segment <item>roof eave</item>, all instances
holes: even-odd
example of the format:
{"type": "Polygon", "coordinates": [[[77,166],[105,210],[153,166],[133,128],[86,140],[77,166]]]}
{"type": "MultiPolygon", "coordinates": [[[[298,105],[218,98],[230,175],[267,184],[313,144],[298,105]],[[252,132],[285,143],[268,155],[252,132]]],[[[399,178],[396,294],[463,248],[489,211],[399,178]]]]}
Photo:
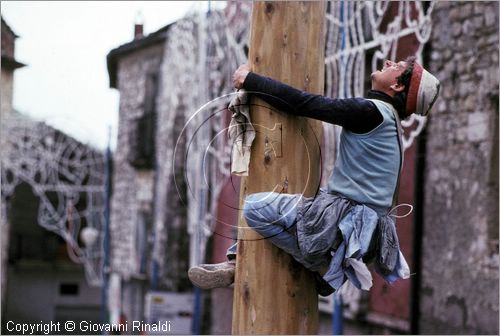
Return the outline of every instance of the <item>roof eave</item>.
{"type": "Polygon", "coordinates": [[[109,84],[110,88],[117,88],[117,72],[118,62],[119,58],[131,53],[135,52],[136,50],[160,43],[163,43],[166,38],[166,34],[172,23],[155,32],[148,35],[142,38],[136,39],[111,50],[106,57],[107,63],[107,67],[109,79],[109,84]]]}

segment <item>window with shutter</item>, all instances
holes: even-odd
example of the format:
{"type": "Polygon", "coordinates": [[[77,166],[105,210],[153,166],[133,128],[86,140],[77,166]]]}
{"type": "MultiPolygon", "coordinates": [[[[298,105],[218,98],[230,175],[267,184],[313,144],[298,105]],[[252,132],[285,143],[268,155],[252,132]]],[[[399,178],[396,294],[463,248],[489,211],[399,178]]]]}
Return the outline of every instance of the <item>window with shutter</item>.
{"type": "Polygon", "coordinates": [[[156,114],[156,101],[158,82],[158,75],[154,73],[147,74],[144,103],[144,111],[143,115],[133,121],[130,129],[129,152],[128,160],[131,165],[138,169],[154,169],[155,151],[155,136],[156,114]]]}

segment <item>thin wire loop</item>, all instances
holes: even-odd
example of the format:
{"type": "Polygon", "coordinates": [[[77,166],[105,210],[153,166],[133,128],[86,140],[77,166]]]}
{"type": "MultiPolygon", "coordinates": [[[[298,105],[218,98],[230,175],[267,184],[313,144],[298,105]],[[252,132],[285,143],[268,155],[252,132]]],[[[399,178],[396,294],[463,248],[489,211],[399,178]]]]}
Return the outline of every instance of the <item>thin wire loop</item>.
{"type": "Polygon", "coordinates": [[[411,204],[403,203],[394,207],[389,211],[388,215],[393,217],[396,218],[404,218],[410,215],[413,211],[413,207],[411,204]],[[394,211],[401,206],[407,206],[410,208],[408,212],[409,213],[407,213],[403,215],[398,215],[395,213],[393,214],[394,211]]]}

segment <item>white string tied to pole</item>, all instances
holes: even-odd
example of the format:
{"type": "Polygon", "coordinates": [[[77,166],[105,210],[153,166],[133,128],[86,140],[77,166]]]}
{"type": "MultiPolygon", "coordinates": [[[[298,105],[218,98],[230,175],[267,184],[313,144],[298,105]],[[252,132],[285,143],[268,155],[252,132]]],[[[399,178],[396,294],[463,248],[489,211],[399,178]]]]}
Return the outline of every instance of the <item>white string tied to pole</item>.
{"type": "Polygon", "coordinates": [[[395,218],[404,218],[410,215],[413,211],[413,205],[405,203],[403,203],[391,208],[392,209],[388,212],[388,216],[391,216],[395,218]],[[397,215],[396,211],[393,215],[393,213],[394,211],[402,206],[406,206],[409,207],[409,211],[406,214],[402,215],[397,215]]]}

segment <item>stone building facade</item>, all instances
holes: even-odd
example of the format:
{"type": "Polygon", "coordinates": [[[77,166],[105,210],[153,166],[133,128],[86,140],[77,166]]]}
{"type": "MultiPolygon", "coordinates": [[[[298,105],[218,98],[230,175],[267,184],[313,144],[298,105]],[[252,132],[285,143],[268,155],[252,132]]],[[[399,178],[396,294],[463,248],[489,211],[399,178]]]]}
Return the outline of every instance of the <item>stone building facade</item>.
{"type": "MultiPolygon", "coordinates": [[[[114,167],[110,225],[111,246],[110,251],[110,272],[117,275],[121,280],[121,313],[130,321],[144,319],[144,299],[148,290],[184,291],[190,284],[187,279],[188,245],[188,238],[186,226],[186,207],[178,197],[172,197],[172,202],[168,204],[159,204],[155,195],[158,191],[158,166],[162,164],[157,159],[158,154],[165,149],[166,144],[162,143],[158,135],[159,124],[162,120],[159,116],[157,104],[162,78],[160,71],[164,56],[165,41],[170,25],[146,36],[137,33],[143,27],[136,27],[136,35],[134,40],[110,51],[107,61],[111,87],[120,91],[118,137],[117,146],[113,160],[114,167]],[[152,256],[155,237],[154,223],[156,207],[166,208],[167,232],[170,241],[165,247],[169,262],[168,273],[158,273],[165,268],[154,263],[152,256]]],[[[183,190],[183,177],[181,168],[179,176],[174,177],[178,184],[170,183],[170,188],[164,192],[173,196],[177,195],[176,186],[183,190]]],[[[176,140],[182,128],[184,120],[178,117],[175,121],[174,134],[166,135],[176,140]]]]}
{"type": "Polygon", "coordinates": [[[429,119],[426,132],[425,171],[421,280],[419,316],[419,328],[421,333],[453,334],[499,334],[499,324],[498,191],[498,145],[499,45],[498,24],[499,2],[437,2],[434,10],[433,31],[429,47],[429,68],[442,82],[441,95],[429,119]]]}
{"type": "Polygon", "coordinates": [[[144,115],[144,106],[146,77],[148,72],[157,72],[161,62],[163,49],[161,44],[157,44],[122,55],[117,56],[117,78],[115,86],[120,92],[118,133],[117,148],[114,154],[113,192],[111,206],[110,230],[111,234],[111,269],[123,275],[126,280],[137,275],[140,279],[141,269],[135,262],[137,254],[135,236],[140,211],[151,213],[152,209],[153,191],[153,170],[149,168],[138,170],[129,162],[129,153],[132,149],[129,144],[134,136],[133,129],[136,125],[137,119],[144,115]]]}
{"type": "MultiPolygon", "coordinates": [[[[109,295],[121,295],[123,311],[116,307],[118,314],[122,313],[128,320],[143,320],[143,299],[150,282],[142,258],[148,254],[138,246],[138,233],[142,231],[141,244],[150,239],[151,231],[151,214],[153,210],[153,204],[154,172],[151,166],[139,170],[134,167],[129,159],[133,149],[130,144],[136,136],[137,124],[140,119],[145,113],[144,105],[147,76],[148,73],[157,74],[162,58],[164,36],[158,36],[156,40],[148,43],[136,36],[137,40],[131,42],[113,50],[108,54],[108,69],[110,77],[110,87],[120,90],[118,135],[117,144],[113,159],[114,171],[110,215],[110,273],[118,275],[121,281],[120,291],[109,295]]],[[[111,310],[111,316],[115,313],[111,310]]]]}
{"type": "MultiPolygon", "coordinates": [[[[8,25],[2,17],[1,20],[1,95],[0,104],[0,126],[4,124],[6,118],[12,114],[13,110],[12,105],[13,95],[14,73],[15,70],[25,65],[15,60],[15,39],[18,37],[8,25]]],[[[7,264],[6,264],[8,244],[9,226],[6,215],[6,205],[1,197],[0,204],[0,216],[1,244],[1,267],[2,271],[1,278],[1,306],[3,311],[5,301],[6,271],[7,264]]],[[[4,151],[5,147],[0,150],[4,151]]]]}
{"type": "MultiPolygon", "coordinates": [[[[107,57],[110,86],[120,91],[118,142],[114,158],[113,191],[111,209],[111,271],[113,278],[120,277],[122,301],[120,311],[129,321],[142,319],[145,311],[144,298],[151,291],[183,292],[184,297],[194,298],[194,306],[189,308],[193,316],[193,333],[209,332],[210,324],[203,322],[199,331],[194,324],[209,320],[210,295],[194,290],[187,277],[188,266],[209,261],[212,247],[211,239],[222,217],[231,223],[235,222],[237,195],[219,196],[222,189],[230,187],[228,145],[225,130],[229,123],[230,115],[226,108],[230,98],[227,93],[233,91],[230,77],[233,70],[247,58],[240,43],[245,37],[246,26],[242,20],[230,21],[221,10],[213,10],[206,13],[193,13],[147,36],[138,35],[134,40],[111,51],[107,57]]],[[[211,305],[225,304],[215,297],[211,305]]],[[[231,241],[230,233],[225,242],[231,241]]]]}
{"type": "Polygon", "coordinates": [[[18,62],[15,58],[15,39],[18,37],[7,24],[2,17],[1,20],[1,65],[1,74],[2,78],[1,85],[1,98],[0,102],[1,106],[1,116],[5,116],[12,111],[14,72],[16,69],[26,66],[22,63],[18,62]]]}

